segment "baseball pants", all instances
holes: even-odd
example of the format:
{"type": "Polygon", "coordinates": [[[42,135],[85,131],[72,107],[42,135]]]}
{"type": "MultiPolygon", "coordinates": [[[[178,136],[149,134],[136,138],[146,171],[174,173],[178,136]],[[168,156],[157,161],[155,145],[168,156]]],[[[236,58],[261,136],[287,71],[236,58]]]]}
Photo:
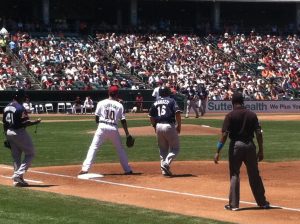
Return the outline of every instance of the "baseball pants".
{"type": "Polygon", "coordinates": [[[199,113],[197,109],[197,105],[195,100],[187,100],[186,113],[185,117],[188,117],[191,109],[192,108],[196,114],[196,117],[199,117],[199,113]]]}
{"type": "Polygon", "coordinates": [[[30,136],[24,128],[19,128],[21,129],[11,129],[7,130],[7,138],[11,146],[11,151],[13,159],[14,171],[14,177],[19,176],[17,177],[22,177],[23,175],[28,169],[31,165],[33,159],[35,155],[35,149],[33,145],[32,140],[30,136]],[[22,155],[23,151],[25,155],[23,161],[22,160],[22,155]]]}
{"type": "Polygon", "coordinates": [[[237,208],[239,207],[240,195],[240,178],[239,176],[240,172],[240,168],[243,162],[245,163],[248,175],[250,186],[253,194],[258,205],[266,205],[265,191],[263,183],[261,178],[259,174],[258,165],[256,154],[256,148],[255,144],[251,141],[246,143],[241,141],[231,141],[229,148],[229,158],[230,180],[230,184],[229,205],[237,208]]]}
{"type": "Polygon", "coordinates": [[[165,161],[169,166],[174,159],[175,159],[179,152],[179,145],[180,145],[179,141],[179,137],[176,129],[175,124],[166,124],[158,123],[156,127],[156,131],[158,144],[160,155],[161,164],[162,166],[165,161]]]}
{"type": "Polygon", "coordinates": [[[85,161],[83,162],[82,169],[84,171],[88,171],[93,163],[97,153],[103,143],[107,140],[111,140],[117,151],[120,163],[124,171],[127,172],[131,171],[131,169],[128,163],[128,159],[125,151],[123,145],[122,147],[121,137],[118,131],[118,127],[116,126],[106,124],[102,123],[99,123],[99,125],[93,139],[88,151],[85,161]]]}

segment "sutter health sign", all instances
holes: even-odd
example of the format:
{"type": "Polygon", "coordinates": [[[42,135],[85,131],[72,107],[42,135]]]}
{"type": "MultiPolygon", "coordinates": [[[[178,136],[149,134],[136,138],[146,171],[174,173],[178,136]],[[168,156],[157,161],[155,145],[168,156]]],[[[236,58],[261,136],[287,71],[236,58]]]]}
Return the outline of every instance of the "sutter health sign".
{"type": "MultiPolygon", "coordinates": [[[[300,101],[245,101],[245,107],[255,112],[259,112],[276,113],[276,112],[281,113],[300,113],[300,101]]],[[[228,112],[232,110],[232,106],[231,101],[208,101],[207,106],[207,112],[228,112]]]]}

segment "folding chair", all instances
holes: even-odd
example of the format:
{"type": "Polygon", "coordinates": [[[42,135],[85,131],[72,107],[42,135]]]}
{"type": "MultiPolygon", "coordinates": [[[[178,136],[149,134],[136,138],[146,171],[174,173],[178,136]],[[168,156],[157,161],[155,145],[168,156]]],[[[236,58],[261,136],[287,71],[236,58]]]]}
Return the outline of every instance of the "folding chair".
{"type": "Polygon", "coordinates": [[[61,112],[59,111],[65,112],[65,103],[61,102],[62,103],[58,103],[57,106],[57,113],[61,112]]]}
{"type": "Polygon", "coordinates": [[[46,103],[45,106],[46,113],[50,112],[54,112],[53,105],[52,103],[46,103]]]}
{"type": "Polygon", "coordinates": [[[67,113],[72,113],[72,104],[70,102],[66,102],[65,105],[66,106],[65,109],[67,113]]]}

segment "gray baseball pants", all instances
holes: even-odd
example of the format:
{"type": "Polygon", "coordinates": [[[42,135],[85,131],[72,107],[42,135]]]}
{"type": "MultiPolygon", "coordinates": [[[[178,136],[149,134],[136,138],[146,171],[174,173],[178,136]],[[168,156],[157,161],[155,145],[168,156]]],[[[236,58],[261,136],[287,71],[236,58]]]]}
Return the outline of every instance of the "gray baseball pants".
{"type": "Polygon", "coordinates": [[[246,142],[238,141],[231,141],[229,148],[229,158],[230,180],[230,185],[229,204],[233,207],[238,208],[240,199],[240,178],[239,176],[240,172],[240,168],[243,162],[245,163],[248,175],[250,186],[255,199],[257,203],[257,205],[261,206],[266,204],[265,191],[263,183],[261,178],[259,174],[258,165],[256,154],[256,147],[253,141],[246,142]]]}
{"type": "Polygon", "coordinates": [[[196,115],[196,117],[199,117],[199,113],[197,109],[197,105],[195,100],[187,100],[186,111],[185,117],[188,117],[192,107],[192,109],[193,109],[196,115]]]}
{"type": "Polygon", "coordinates": [[[27,132],[25,128],[21,128],[19,129],[8,129],[7,132],[7,139],[9,142],[11,146],[11,151],[13,159],[14,170],[14,174],[13,177],[23,177],[23,175],[28,169],[31,165],[33,159],[35,155],[35,149],[33,145],[32,140],[30,136],[27,132]],[[25,155],[23,161],[22,159],[22,155],[23,151],[25,155]]]}
{"type": "Polygon", "coordinates": [[[179,137],[176,129],[175,124],[171,124],[157,123],[156,129],[157,139],[160,155],[161,165],[163,165],[163,163],[167,163],[169,166],[174,159],[175,159],[179,152],[179,137]]]}

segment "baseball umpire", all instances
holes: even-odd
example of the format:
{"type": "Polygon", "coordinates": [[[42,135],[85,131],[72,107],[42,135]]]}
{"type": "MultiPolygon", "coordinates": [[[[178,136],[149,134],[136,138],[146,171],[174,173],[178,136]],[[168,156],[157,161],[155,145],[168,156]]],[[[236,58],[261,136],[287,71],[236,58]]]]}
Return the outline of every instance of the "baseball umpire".
{"type": "Polygon", "coordinates": [[[176,102],[173,98],[170,98],[171,90],[167,87],[161,87],[159,95],[162,96],[154,102],[150,109],[149,113],[150,121],[156,132],[159,150],[160,154],[161,166],[161,171],[164,176],[172,176],[170,169],[170,163],[175,159],[179,152],[180,147],[179,142],[179,134],[181,130],[181,112],[176,102]]]}
{"type": "Polygon", "coordinates": [[[217,145],[217,152],[214,157],[214,162],[217,164],[219,160],[219,155],[221,150],[227,139],[228,135],[230,139],[229,152],[230,187],[229,204],[225,205],[225,209],[234,211],[239,209],[240,193],[240,168],[243,162],[245,163],[249,179],[250,186],[257,204],[261,208],[268,209],[270,206],[268,201],[266,201],[264,186],[258,170],[258,161],[262,161],[264,157],[263,150],[263,139],[261,127],[258,121],[257,115],[244,107],[244,99],[242,94],[238,92],[235,92],[232,97],[233,110],[225,116],[222,129],[222,135],[217,145]],[[258,151],[256,155],[256,147],[253,141],[254,133],[255,133],[258,145],[258,151]]]}
{"type": "Polygon", "coordinates": [[[14,96],[13,101],[6,106],[4,110],[3,119],[3,124],[4,132],[6,136],[8,144],[7,146],[10,147],[13,159],[14,165],[14,173],[12,177],[14,186],[24,187],[29,185],[23,178],[24,173],[28,170],[35,155],[35,149],[32,142],[31,138],[27,132],[25,128],[32,125],[36,125],[41,122],[41,118],[33,121],[29,120],[29,118],[26,109],[22,105],[25,98],[25,92],[22,90],[18,90],[14,96]],[[22,153],[24,152],[25,156],[22,162],[21,161],[22,153]]]}

